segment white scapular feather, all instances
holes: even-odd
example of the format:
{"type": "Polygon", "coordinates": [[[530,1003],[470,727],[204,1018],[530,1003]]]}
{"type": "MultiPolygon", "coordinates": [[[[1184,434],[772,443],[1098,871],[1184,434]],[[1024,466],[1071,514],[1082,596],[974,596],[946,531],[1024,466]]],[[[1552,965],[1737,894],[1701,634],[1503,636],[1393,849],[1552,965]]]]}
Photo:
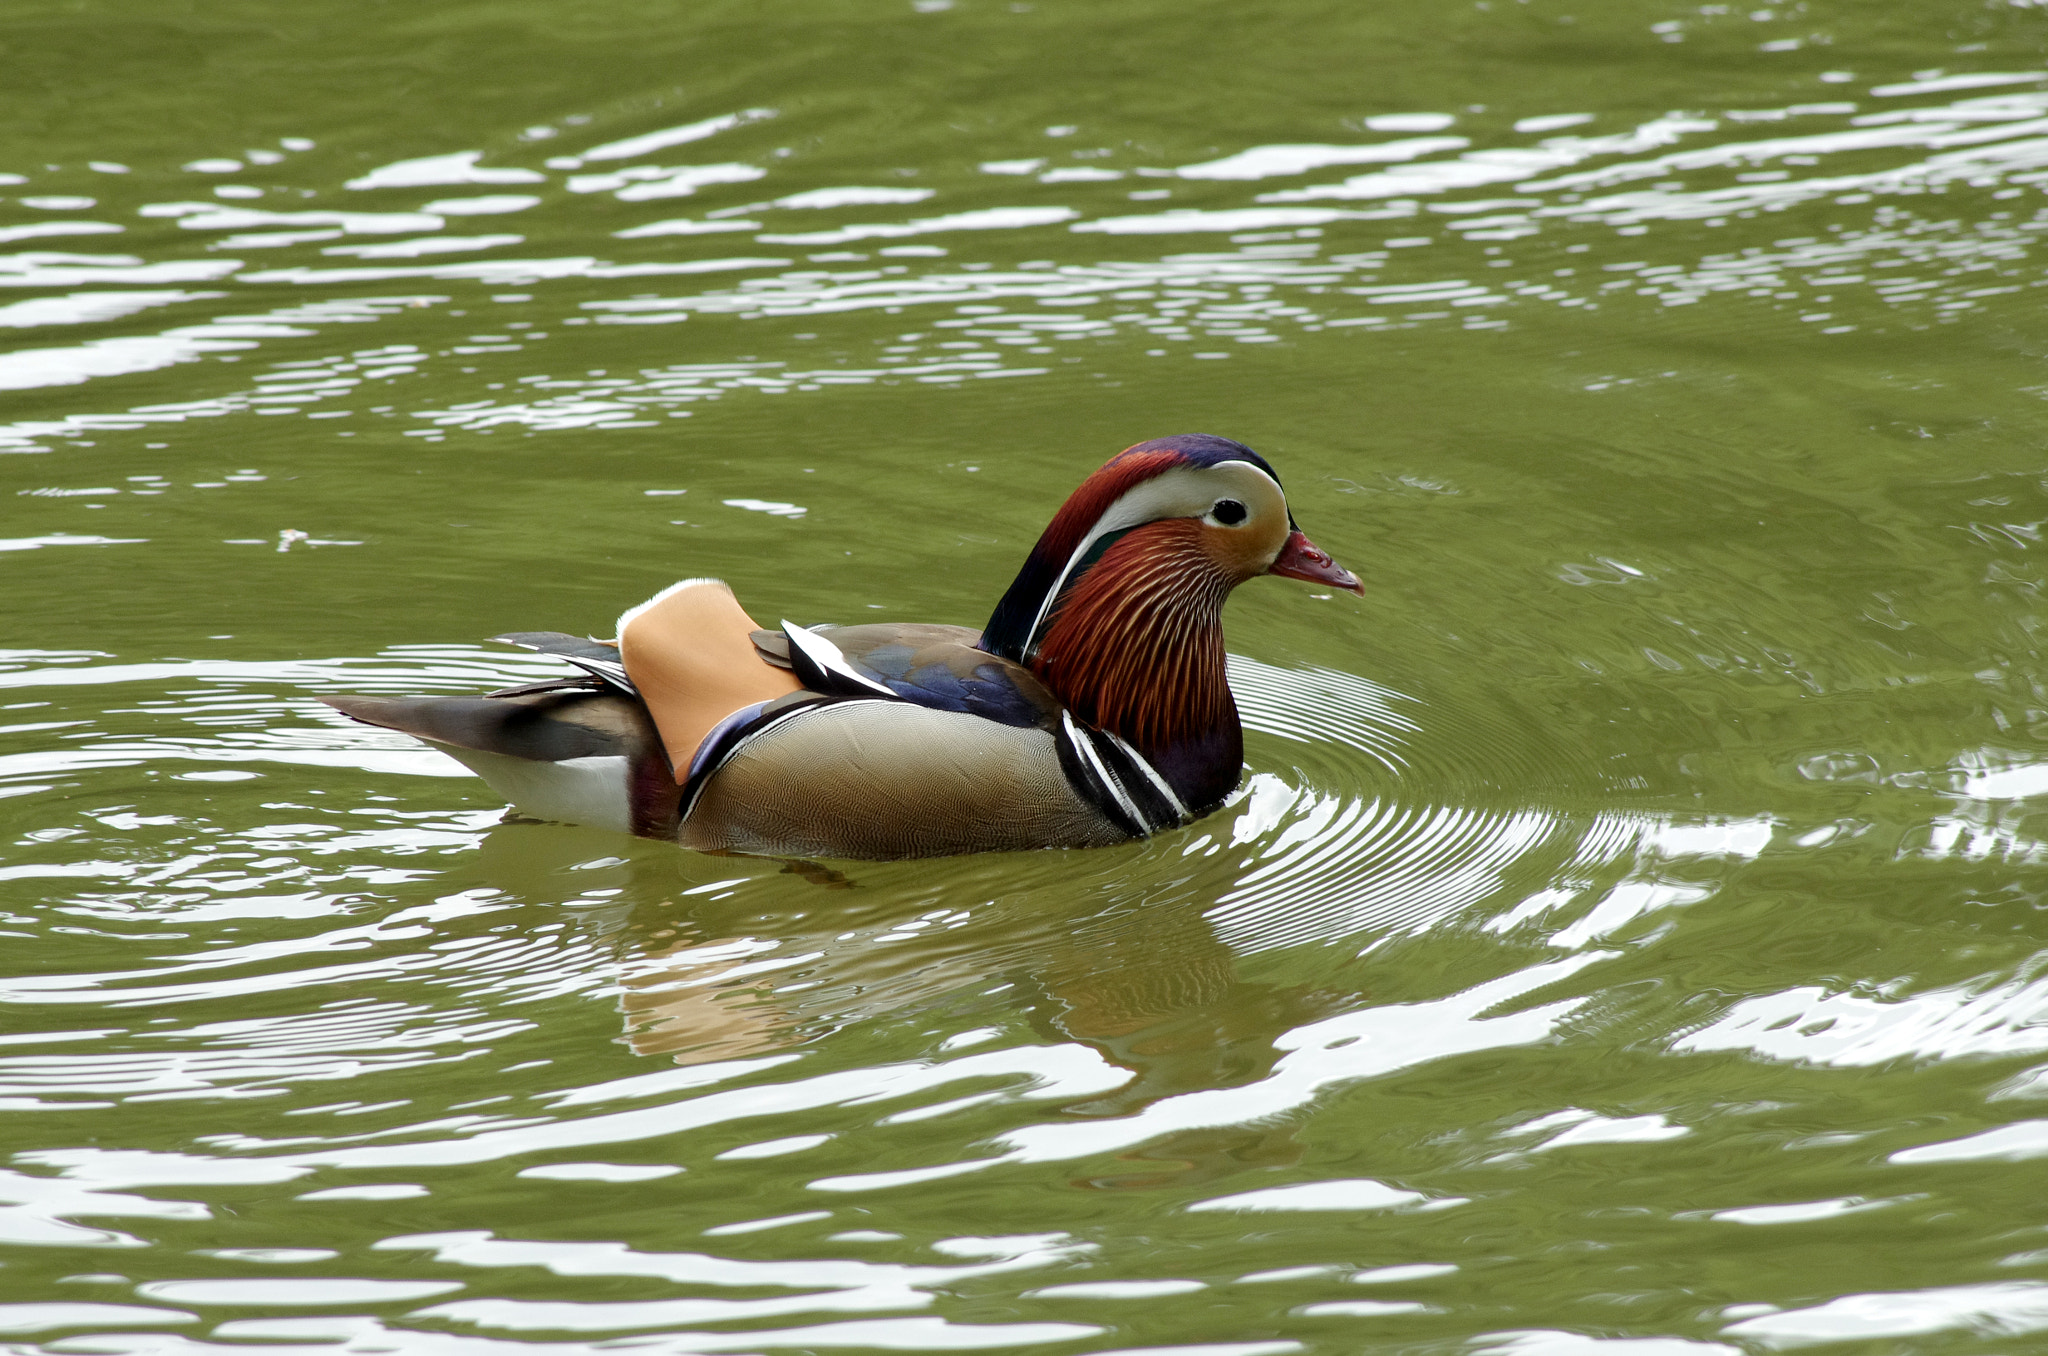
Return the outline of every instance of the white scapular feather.
{"type": "Polygon", "coordinates": [[[818,667],[886,697],[893,697],[897,695],[892,689],[861,674],[853,668],[835,643],[783,618],[781,625],[791,645],[804,653],[818,667]]]}

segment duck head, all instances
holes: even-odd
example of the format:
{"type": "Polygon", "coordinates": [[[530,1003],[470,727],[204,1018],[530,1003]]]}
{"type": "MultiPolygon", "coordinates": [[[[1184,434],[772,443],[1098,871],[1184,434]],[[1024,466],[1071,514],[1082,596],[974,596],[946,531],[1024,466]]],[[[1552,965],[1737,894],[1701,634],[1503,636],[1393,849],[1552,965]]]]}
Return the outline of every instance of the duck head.
{"type": "Polygon", "coordinates": [[[1267,573],[1363,593],[1358,580],[1312,543],[1293,522],[1276,472],[1253,450],[1229,439],[1195,433],[1139,443],[1112,458],[1077,489],[1055,515],[985,627],[980,648],[1030,667],[1080,721],[1123,737],[1172,782],[1185,804],[1200,811],[1217,805],[1236,786],[1242,763],[1242,732],[1227,681],[1221,626],[1222,603],[1238,584],[1267,573]]]}

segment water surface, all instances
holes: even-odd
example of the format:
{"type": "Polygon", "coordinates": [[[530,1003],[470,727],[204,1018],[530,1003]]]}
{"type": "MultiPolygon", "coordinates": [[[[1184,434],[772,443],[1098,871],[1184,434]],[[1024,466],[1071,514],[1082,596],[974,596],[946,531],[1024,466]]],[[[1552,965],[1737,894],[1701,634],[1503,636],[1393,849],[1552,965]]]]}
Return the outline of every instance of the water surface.
{"type": "Polygon", "coordinates": [[[8,486],[0,666],[0,1001],[0,1330],[27,1352],[1005,1351],[1644,1353],[2029,1350],[2048,1329],[2048,1003],[2041,948],[2048,719],[2041,648],[2048,58],[2039,8],[2015,4],[1262,6],[806,0],[777,7],[461,1],[432,7],[91,2],[14,13],[0,153],[0,452],[8,486]],[[1302,526],[1367,581],[1363,600],[1269,580],[1242,589],[1226,617],[1249,754],[1243,791],[1211,820],[1127,849],[858,865],[701,856],[584,829],[519,821],[453,762],[320,707],[320,692],[475,692],[555,671],[481,639],[507,629],[606,630],[618,611],[681,576],[721,574],[760,617],[980,623],[1065,491],[1124,444],[1196,429],[1248,440],[1279,466],[1302,526]]]}

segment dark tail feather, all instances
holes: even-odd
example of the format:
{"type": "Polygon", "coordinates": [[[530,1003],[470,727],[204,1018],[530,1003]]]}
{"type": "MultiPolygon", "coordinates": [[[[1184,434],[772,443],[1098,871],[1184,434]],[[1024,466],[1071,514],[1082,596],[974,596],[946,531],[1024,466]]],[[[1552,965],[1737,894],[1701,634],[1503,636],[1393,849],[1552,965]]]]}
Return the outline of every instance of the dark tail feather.
{"type": "Polygon", "coordinates": [[[524,632],[499,635],[494,640],[563,659],[629,697],[637,697],[637,688],[626,674],[617,645],[557,632],[524,632]]]}
{"type": "Polygon", "coordinates": [[[673,839],[679,811],[679,789],[658,731],[640,700],[611,691],[551,690],[496,697],[425,697],[323,696],[318,699],[361,723],[397,731],[442,748],[484,778],[500,794],[534,816],[611,827],[649,838],[673,839]],[[596,764],[576,761],[588,759],[618,760],[596,764]]]}
{"type": "Polygon", "coordinates": [[[619,658],[618,645],[559,632],[540,631],[501,634],[490,639],[531,651],[569,657],[617,662],[619,658]]]}
{"type": "Polygon", "coordinates": [[[318,699],[358,721],[436,743],[542,762],[597,756],[643,756],[647,746],[662,747],[643,706],[629,698],[609,693],[547,692],[505,697],[427,697],[323,696],[318,699]]]}

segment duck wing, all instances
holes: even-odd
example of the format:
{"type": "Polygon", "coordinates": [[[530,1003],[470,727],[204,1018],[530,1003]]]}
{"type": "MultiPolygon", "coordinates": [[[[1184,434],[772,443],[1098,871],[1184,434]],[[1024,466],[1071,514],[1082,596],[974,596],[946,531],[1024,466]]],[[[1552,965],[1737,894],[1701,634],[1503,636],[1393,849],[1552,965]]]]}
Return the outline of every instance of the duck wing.
{"type": "Polygon", "coordinates": [[[828,695],[893,697],[926,708],[972,715],[1017,728],[1055,729],[1060,722],[1061,704],[1035,675],[1021,665],[975,648],[981,633],[970,628],[938,624],[884,623],[804,628],[785,622],[783,631],[755,630],[751,638],[758,654],[769,663],[791,670],[806,689],[828,695]]]}

